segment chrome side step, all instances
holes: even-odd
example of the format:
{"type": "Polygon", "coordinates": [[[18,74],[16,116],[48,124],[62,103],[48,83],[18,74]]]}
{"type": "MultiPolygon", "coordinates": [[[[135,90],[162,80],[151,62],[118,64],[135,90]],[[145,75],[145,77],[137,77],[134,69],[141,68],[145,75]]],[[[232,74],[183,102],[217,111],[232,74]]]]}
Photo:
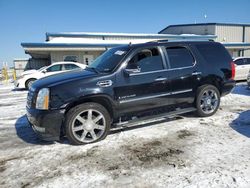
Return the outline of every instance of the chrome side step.
{"type": "Polygon", "coordinates": [[[150,116],[146,116],[141,118],[136,118],[128,121],[122,122],[117,123],[113,124],[113,128],[111,130],[121,129],[124,128],[136,126],[140,125],[145,124],[156,122],[168,119],[176,117],[181,114],[183,114],[191,112],[196,111],[196,108],[192,107],[189,108],[179,109],[178,108],[174,111],[173,111],[166,113],[159,114],[150,116]]]}

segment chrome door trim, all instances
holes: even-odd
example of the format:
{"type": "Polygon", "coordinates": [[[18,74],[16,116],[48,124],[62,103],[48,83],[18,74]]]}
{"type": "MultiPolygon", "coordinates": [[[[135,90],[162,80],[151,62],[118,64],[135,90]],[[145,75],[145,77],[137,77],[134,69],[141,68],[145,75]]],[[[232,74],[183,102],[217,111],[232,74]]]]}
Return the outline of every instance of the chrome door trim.
{"type": "Polygon", "coordinates": [[[148,96],[135,98],[124,100],[119,101],[120,105],[121,104],[132,102],[143,100],[154,98],[166,96],[178,94],[190,92],[193,90],[191,89],[185,89],[187,90],[183,90],[172,92],[170,92],[162,94],[148,96]]]}

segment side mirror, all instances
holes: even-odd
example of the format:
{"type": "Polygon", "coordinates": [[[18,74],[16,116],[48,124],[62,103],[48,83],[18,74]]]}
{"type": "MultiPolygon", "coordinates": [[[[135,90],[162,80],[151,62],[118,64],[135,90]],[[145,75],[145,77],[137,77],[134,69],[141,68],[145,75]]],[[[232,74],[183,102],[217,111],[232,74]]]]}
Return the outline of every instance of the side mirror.
{"type": "Polygon", "coordinates": [[[45,74],[47,71],[46,69],[41,72],[45,74]]]}
{"type": "Polygon", "coordinates": [[[141,71],[141,69],[138,65],[137,68],[131,68],[133,69],[129,68],[127,68],[123,71],[128,75],[136,73],[140,73],[141,71]]]}

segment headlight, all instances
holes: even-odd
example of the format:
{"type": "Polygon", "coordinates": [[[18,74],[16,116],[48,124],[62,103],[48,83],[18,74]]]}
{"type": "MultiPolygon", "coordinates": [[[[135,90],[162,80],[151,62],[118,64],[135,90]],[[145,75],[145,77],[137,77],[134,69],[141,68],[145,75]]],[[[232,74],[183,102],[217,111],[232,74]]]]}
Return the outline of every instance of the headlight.
{"type": "Polygon", "coordinates": [[[36,109],[47,110],[49,107],[49,90],[48,88],[44,88],[40,90],[39,90],[36,101],[36,109]]]}

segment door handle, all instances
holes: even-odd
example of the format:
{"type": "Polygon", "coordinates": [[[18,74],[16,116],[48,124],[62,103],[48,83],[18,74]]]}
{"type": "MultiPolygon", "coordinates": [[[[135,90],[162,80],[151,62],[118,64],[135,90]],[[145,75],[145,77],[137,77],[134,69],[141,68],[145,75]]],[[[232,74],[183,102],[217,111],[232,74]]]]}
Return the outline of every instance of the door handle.
{"type": "Polygon", "coordinates": [[[160,78],[156,78],[155,81],[164,81],[168,79],[164,77],[158,77],[160,78]]]}
{"type": "Polygon", "coordinates": [[[196,71],[191,74],[193,75],[201,75],[203,73],[201,72],[196,72],[196,71]]]}

